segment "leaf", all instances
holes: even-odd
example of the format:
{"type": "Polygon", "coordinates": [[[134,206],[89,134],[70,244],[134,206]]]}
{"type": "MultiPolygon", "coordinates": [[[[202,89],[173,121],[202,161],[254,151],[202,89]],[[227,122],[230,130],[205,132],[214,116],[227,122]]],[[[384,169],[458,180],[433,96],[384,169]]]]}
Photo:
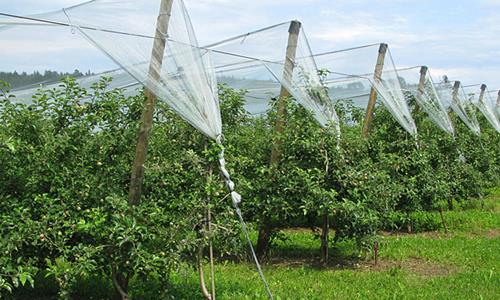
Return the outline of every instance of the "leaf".
{"type": "Polygon", "coordinates": [[[19,276],[19,279],[22,285],[23,286],[24,286],[26,282],[29,277],[29,274],[23,273],[22,272],[19,276]]]}

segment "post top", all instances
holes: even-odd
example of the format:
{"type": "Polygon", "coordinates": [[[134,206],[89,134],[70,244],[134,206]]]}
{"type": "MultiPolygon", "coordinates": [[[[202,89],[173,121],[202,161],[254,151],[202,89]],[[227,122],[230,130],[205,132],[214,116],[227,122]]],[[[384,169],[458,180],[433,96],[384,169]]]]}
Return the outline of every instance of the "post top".
{"type": "Polygon", "coordinates": [[[500,89],[498,92],[498,96],[500,96],[500,89]]]}
{"type": "Polygon", "coordinates": [[[292,20],[290,24],[289,31],[287,31],[291,34],[299,34],[301,27],[301,22],[297,20],[292,20]]]}
{"type": "Polygon", "coordinates": [[[455,81],[454,84],[454,89],[458,89],[459,88],[461,83],[459,82],[461,81],[455,81]]]}
{"type": "Polygon", "coordinates": [[[481,90],[484,91],[486,90],[487,85],[486,84],[482,84],[481,86],[481,90]]]}
{"type": "Polygon", "coordinates": [[[386,53],[388,48],[388,44],[384,43],[381,43],[379,49],[379,53],[386,53]]]}
{"type": "Polygon", "coordinates": [[[427,73],[428,69],[428,67],[426,66],[421,66],[420,72],[422,75],[427,73]]]}

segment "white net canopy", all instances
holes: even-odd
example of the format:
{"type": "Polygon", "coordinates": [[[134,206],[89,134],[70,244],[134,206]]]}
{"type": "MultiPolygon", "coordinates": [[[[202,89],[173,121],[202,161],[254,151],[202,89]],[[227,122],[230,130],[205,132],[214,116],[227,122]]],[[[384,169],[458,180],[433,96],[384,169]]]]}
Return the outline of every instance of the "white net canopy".
{"type": "Polygon", "coordinates": [[[446,107],[450,107],[474,134],[480,135],[480,127],[476,115],[474,106],[469,100],[459,81],[451,82],[445,77],[441,82],[436,85],[436,89],[445,106],[446,107]]]}
{"type": "Polygon", "coordinates": [[[292,21],[279,24],[224,40],[204,47],[212,50],[215,69],[219,83],[224,83],[234,88],[243,89],[247,91],[246,95],[247,107],[251,114],[262,114],[270,108],[270,99],[279,97],[281,93],[281,87],[285,88],[297,102],[312,112],[316,120],[325,127],[332,123],[338,132],[338,117],[318,74],[317,68],[311,53],[308,41],[301,24],[296,21],[292,21]]]}
{"type": "MultiPolygon", "coordinates": [[[[323,127],[333,123],[339,135],[338,118],[326,91],[322,85],[305,35],[299,23],[293,21],[276,25],[236,37],[202,48],[198,47],[193,33],[189,30],[174,40],[169,38],[167,44],[166,55],[162,60],[177,62],[187,47],[190,53],[194,51],[200,54],[198,58],[211,82],[211,93],[216,82],[225,84],[233,88],[245,90],[246,107],[250,114],[257,115],[264,113],[270,108],[270,101],[280,95],[282,87],[288,91],[296,101],[313,112],[314,116],[323,127]],[[286,57],[288,44],[297,47],[292,57],[286,57]],[[296,40],[289,41],[289,32],[295,27],[297,31],[296,40]],[[292,68],[284,68],[287,61],[292,62],[292,68]],[[174,48],[179,50],[173,54],[174,48]],[[176,40],[183,40],[182,44],[176,40]]],[[[124,88],[128,91],[134,90],[147,79],[149,64],[147,58],[137,54],[131,62],[127,57],[129,49],[125,50],[116,46],[116,42],[106,36],[123,29],[111,27],[113,32],[79,28],[83,35],[120,65],[119,69],[81,78],[77,81],[85,87],[89,86],[103,76],[109,76],[114,79],[108,88],[124,88]]],[[[36,85],[15,91],[16,95],[26,98],[35,93],[40,85],[36,85]]],[[[130,35],[119,35],[124,44],[129,39],[148,40],[143,31],[130,35]]],[[[198,124],[200,120],[195,120],[192,125],[203,131],[198,124]]],[[[45,84],[46,88],[57,87],[57,83],[45,84]]],[[[141,48],[132,50],[141,53],[148,53],[141,48]]],[[[136,46],[143,47],[148,43],[138,42],[136,46]]],[[[189,21],[188,14],[184,14],[185,23],[189,21]]],[[[73,10],[67,9],[62,13],[69,14],[73,10]]],[[[207,135],[215,136],[212,129],[207,135]]],[[[179,77],[174,71],[171,76],[179,77]]],[[[168,31],[175,31],[173,25],[168,31]]],[[[172,93],[169,98],[175,98],[172,93]]]]}
{"type": "Polygon", "coordinates": [[[495,112],[498,119],[500,120],[500,91],[490,91],[489,95],[491,99],[496,99],[495,104],[495,112]]]}
{"type": "MultiPolygon", "coordinates": [[[[57,60],[61,60],[60,52],[70,54],[67,45],[74,42],[76,49],[89,49],[89,43],[85,43],[85,39],[133,78],[144,86],[161,100],[167,102],[169,106],[188,122],[206,135],[214,139],[221,135],[221,123],[216,90],[216,82],[211,69],[210,55],[199,48],[187,13],[182,1],[161,1],[154,2],[143,0],[93,0],[62,10],[35,16],[38,20],[15,18],[5,16],[0,19],[0,38],[12,40],[4,34],[12,34],[14,30],[21,34],[17,39],[25,37],[22,41],[26,47],[34,46],[39,52],[50,51],[43,56],[57,60]],[[57,40],[62,43],[40,49],[36,45],[40,32],[46,31],[47,41],[57,40]],[[172,5],[172,12],[167,14],[168,5],[172,5]],[[167,28],[168,23],[168,32],[160,31],[167,28]]],[[[88,69],[97,63],[92,62],[84,66],[88,69]]],[[[32,67],[36,62],[25,62],[32,67]]]]}
{"type": "Polygon", "coordinates": [[[470,102],[472,102],[476,106],[486,119],[497,132],[500,132],[500,123],[496,115],[495,108],[495,104],[486,86],[487,85],[467,85],[469,86],[464,86],[464,90],[470,102]]]}
{"type": "Polygon", "coordinates": [[[454,128],[448,114],[448,111],[442,102],[438,94],[433,80],[427,67],[418,66],[418,67],[407,68],[398,70],[401,85],[403,90],[413,96],[421,109],[426,112],[430,119],[440,128],[444,131],[452,135],[454,134],[454,128]]]}
{"type": "Polygon", "coordinates": [[[401,88],[398,74],[390,51],[386,44],[375,44],[324,53],[313,55],[319,70],[324,70],[325,75],[324,83],[328,88],[330,97],[335,100],[347,99],[351,99],[356,106],[366,108],[372,88],[377,92],[378,98],[403,128],[413,135],[417,135],[417,129],[411,114],[403,92],[401,88]],[[386,54],[384,59],[382,72],[379,76],[375,76],[374,71],[375,67],[378,62],[379,52],[383,51],[386,47],[386,54]]]}

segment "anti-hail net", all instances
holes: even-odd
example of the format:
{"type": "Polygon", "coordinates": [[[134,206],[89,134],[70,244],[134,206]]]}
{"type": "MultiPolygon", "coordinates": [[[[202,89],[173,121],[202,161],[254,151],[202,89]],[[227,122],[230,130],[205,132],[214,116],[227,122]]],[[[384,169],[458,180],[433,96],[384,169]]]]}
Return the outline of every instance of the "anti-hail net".
{"type": "Polygon", "coordinates": [[[454,128],[448,114],[448,110],[446,109],[439,96],[435,87],[435,84],[427,67],[422,67],[415,67],[398,70],[400,81],[403,91],[414,97],[419,107],[426,112],[430,119],[440,128],[444,131],[452,135],[454,134],[454,128]]]}
{"type": "Polygon", "coordinates": [[[495,104],[495,112],[498,119],[500,122],[500,91],[490,91],[490,95],[491,99],[496,99],[495,104]]]}
{"type": "Polygon", "coordinates": [[[470,85],[468,86],[464,86],[464,90],[468,98],[468,100],[476,106],[486,119],[497,132],[500,132],[500,123],[496,115],[495,108],[495,104],[486,86],[476,85],[470,85]]]}
{"type": "Polygon", "coordinates": [[[298,103],[310,110],[317,121],[323,126],[333,125],[339,134],[338,118],[326,91],[321,82],[309,45],[307,38],[300,23],[296,21],[292,21],[279,24],[259,30],[234,37],[212,44],[205,46],[213,52],[214,65],[216,70],[218,81],[233,87],[247,90],[246,97],[249,109],[252,114],[261,114],[270,109],[270,99],[277,98],[281,95],[281,87],[285,88],[298,103]]]}
{"type": "MultiPolygon", "coordinates": [[[[0,40],[9,42],[0,42],[0,50],[3,56],[1,70],[32,70],[53,69],[67,65],[85,70],[118,69],[108,74],[119,77],[123,75],[123,81],[113,83],[120,87],[133,87],[137,81],[161,101],[166,102],[176,113],[209,138],[221,143],[222,131],[221,117],[217,97],[217,84],[211,51],[199,48],[187,11],[182,0],[165,0],[159,1],[137,0],[94,0],[61,10],[29,17],[19,17],[3,14],[0,18],[0,40]],[[34,53],[30,60],[9,60],[8,50],[13,58],[26,48],[34,53]],[[101,52],[101,61],[84,61],[86,51],[101,52]]],[[[247,239],[248,233],[239,208],[241,197],[234,189],[234,184],[225,166],[224,152],[222,151],[219,158],[220,167],[247,239]]],[[[258,270],[265,284],[268,294],[272,296],[252,247],[251,241],[248,239],[258,270]]],[[[89,82],[90,77],[81,80],[89,82]]]]}
{"type": "MultiPolygon", "coordinates": [[[[20,50],[12,41],[18,41],[24,48],[37,49],[34,57],[43,53],[44,61],[39,63],[40,69],[56,68],[61,62],[61,54],[65,56],[86,57],[82,51],[99,49],[104,54],[101,59],[108,66],[113,66],[112,61],[163,101],[167,102],[171,108],[196,128],[214,140],[220,135],[222,130],[213,74],[209,72],[210,56],[197,47],[196,39],[188,16],[182,1],[173,1],[171,16],[162,12],[159,16],[160,2],[125,0],[94,0],[62,10],[35,16],[47,22],[15,18],[3,17],[0,22],[4,27],[0,32],[2,38],[10,43],[2,43],[2,47],[14,47],[20,50]],[[150,63],[154,47],[167,38],[167,32],[156,32],[156,24],[168,23],[168,39],[164,52],[169,54],[158,53],[156,60],[150,63]],[[37,43],[50,43],[44,47],[36,47],[37,43]],[[69,50],[70,46],[78,51],[72,54],[69,50]],[[41,33],[46,37],[42,42],[39,38],[41,33]],[[54,61],[56,66],[52,67],[50,60],[54,61]]],[[[22,63],[12,64],[10,68],[32,69],[37,63],[35,59],[22,63]]],[[[103,69],[95,62],[81,61],[75,65],[79,68],[86,70],[96,66],[95,70],[103,69]]]]}
{"type": "Polygon", "coordinates": [[[313,55],[319,70],[322,70],[324,75],[324,83],[328,88],[330,97],[336,101],[344,99],[351,99],[355,105],[364,108],[367,106],[372,88],[377,93],[378,97],[386,108],[404,129],[413,135],[417,135],[417,129],[411,114],[403,92],[401,88],[398,74],[390,51],[388,48],[386,53],[382,71],[379,77],[374,75],[374,70],[378,60],[379,51],[387,45],[377,44],[370,45],[324,53],[313,55]]]}
{"type": "Polygon", "coordinates": [[[458,81],[453,82],[448,80],[445,78],[436,85],[436,89],[445,107],[450,107],[474,134],[480,136],[480,127],[476,117],[475,108],[473,104],[469,100],[466,94],[461,85],[458,81]]]}

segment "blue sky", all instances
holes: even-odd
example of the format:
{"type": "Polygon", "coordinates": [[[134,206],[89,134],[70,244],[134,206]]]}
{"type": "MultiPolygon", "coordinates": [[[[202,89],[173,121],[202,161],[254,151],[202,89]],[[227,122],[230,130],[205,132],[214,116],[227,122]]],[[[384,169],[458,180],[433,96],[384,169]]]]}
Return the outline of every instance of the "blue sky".
{"type": "MultiPolygon", "coordinates": [[[[313,52],[318,52],[386,41],[390,46],[395,63],[399,67],[406,67],[418,65],[428,65],[435,79],[444,74],[448,74],[450,78],[460,80],[465,84],[487,83],[491,90],[500,89],[500,0],[473,0],[469,1],[435,0],[370,0],[203,0],[184,0],[191,16],[200,44],[210,43],[228,37],[291,19],[297,19],[301,21],[308,36],[313,52]]],[[[44,1],[32,0],[0,0],[0,11],[21,14],[31,14],[60,8],[81,2],[81,0],[48,0],[44,1]]],[[[86,59],[91,60],[89,53],[86,59]]]]}

